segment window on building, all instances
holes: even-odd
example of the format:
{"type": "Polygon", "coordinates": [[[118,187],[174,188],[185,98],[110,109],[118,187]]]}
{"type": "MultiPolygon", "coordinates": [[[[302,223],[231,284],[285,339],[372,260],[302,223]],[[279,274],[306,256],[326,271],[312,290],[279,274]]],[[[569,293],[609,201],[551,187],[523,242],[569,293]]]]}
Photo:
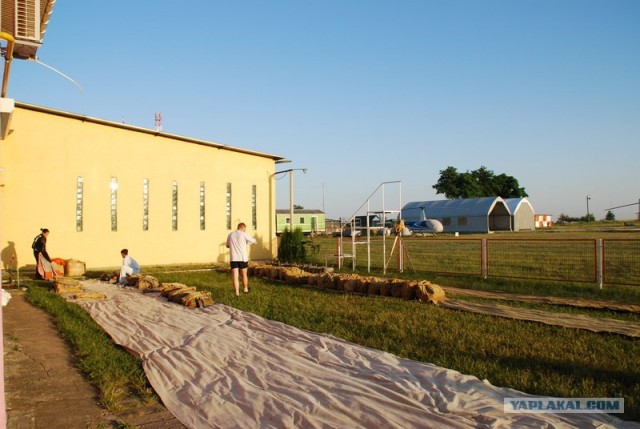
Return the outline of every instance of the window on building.
{"type": "Polygon", "coordinates": [[[205,230],[205,184],[204,182],[200,182],[200,230],[205,230]]]}
{"type": "Polygon", "coordinates": [[[77,179],[76,194],[76,231],[83,231],[83,177],[78,175],[77,179]]]}
{"type": "Polygon", "coordinates": [[[111,177],[110,189],[111,189],[110,207],[111,221],[111,231],[117,231],[117,195],[118,185],[116,177],[111,177]]]}
{"type": "Polygon", "coordinates": [[[446,217],[442,218],[442,225],[445,226],[450,226],[451,224],[451,218],[449,217],[446,217]]]}
{"type": "Polygon", "coordinates": [[[461,226],[466,226],[468,221],[466,216],[462,217],[459,217],[458,220],[458,225],[461,226]]]}
{"type": "Polygon", "coordinates": [[[226,226],[229,231],[232,227],[231,211],[232,209],[232,190],[231,183],[227,183],[226,192],[226,226]]]}
{"type": "Polygon", "coordinates": [[[253,185],[252,188],[252,229],[255,230],[257,229],[257,189],[256,185],[253,185]]]}
{"type": "Polygon", "coordinates": [[[172,183],[172,230],[177,232],[178,228],[178,186],[177,181],[174,180],[172,183]]]}
{"type": "Polygon", "coordinates": [[[301,224],[299,225],[304,225],[305,221],[305,218],[304,217],[300,217],[299,223],[301,224]]]}
{"type": "Polygon", "coordinates": [[[142,227],[143,231],[148,231],[149,221],[149,178],[144,178],[143,181],[143,222],[142,227]]]}
{"type": "Polygon", "coordinates": [[[291,223],[290,221],[290,217],[286,217],[285,222],[285,224],[289,224],[291,223]]]}

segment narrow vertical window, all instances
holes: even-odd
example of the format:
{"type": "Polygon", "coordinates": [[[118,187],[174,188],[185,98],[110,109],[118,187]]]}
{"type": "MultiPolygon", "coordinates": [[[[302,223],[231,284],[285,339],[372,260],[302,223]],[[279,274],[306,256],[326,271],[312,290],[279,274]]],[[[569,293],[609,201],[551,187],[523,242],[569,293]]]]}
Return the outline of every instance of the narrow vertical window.
{"type": "Polygon", "coordinates": [[[231,208],[232,210],[231,201],[232,193],[231,183],[227,183],[226,200],[226,225],[228,230],[232,229],[231,222],[231,208]]]}
{"type": "Polygon", "coordinates": [[[110,189],[111,189],[110,207],[111,215],[111,231],[117,231],[117,195],[118,185],[116,177],[111,177],[110,189]]]}
{"type": "Polygon", "coordinates": [[[200,230],[205,230],[205,183],[200,181],[200,230]]]}
{"type": "Polygon", "coordinates": [[[172,183],[172,230],[177,232],[178,226],[178,186],[177,181],[174,180],[172,183]]]}
{"type": "Polygon", "coordinates": [[[148,231],[149,223],[149,179],[146,177],[143,181],[143,218],[142,227],[143,231],[148,231]]]}
{"type": "Polygon", "coordinates": [[[77,179],[76,194],[76,231],[80,232],[83,231],[83,177],[78,175],[77,179]]]}
{"type": "Polygon", "coordinates": [[[253,185],[252,188],[252,203],[251,201],[252,207],[252,226],[253,230],[257,230],[257,189],[256,185],[253,185]]]}

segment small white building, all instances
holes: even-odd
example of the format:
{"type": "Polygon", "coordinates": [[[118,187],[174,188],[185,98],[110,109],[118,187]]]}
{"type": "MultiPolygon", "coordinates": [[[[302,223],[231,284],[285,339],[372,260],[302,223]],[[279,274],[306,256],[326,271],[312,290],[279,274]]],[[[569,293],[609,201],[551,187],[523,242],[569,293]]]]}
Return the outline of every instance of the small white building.
{"type": "Polygon", "coordinates": [[[552,215],[546,214],[535,214],[534,217],[535,227],[538,228],[550,228],[552,225],[552,215]]]}

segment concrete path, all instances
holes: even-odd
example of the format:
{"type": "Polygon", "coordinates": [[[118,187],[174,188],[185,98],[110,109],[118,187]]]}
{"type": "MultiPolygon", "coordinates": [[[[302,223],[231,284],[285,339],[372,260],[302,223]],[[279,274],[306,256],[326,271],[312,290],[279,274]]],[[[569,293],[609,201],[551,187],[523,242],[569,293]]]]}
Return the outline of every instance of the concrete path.
{"type": "Polygon", "coordinates": [[[160,403],[128,410],[117,415],[111,414],[98,404],[98,392],[82,376],[76,359],[68,345],[58,334],[49,316],[43,311],[32,306],[26,299],[22,290],[9,288],[12,298],[3,309],[5,388],[8,429],[38,429],[103,428],[119,427],[123,424],[142,429],[172,429],[185,428],[160,403]]]}

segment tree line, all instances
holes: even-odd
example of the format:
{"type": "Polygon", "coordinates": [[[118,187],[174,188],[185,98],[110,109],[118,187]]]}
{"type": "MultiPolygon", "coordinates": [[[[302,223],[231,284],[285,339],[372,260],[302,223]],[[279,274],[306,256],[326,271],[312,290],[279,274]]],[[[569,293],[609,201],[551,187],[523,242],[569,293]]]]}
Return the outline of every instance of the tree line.
{"type": "Polygon", "coordinates": [[[437,194],[444,194],[447,199],[490,197],[498,196],[504,198],[520,198],[528,196],[524,187],[520,187],[518,180],[503,173],[497,175],[492,171],[483,166],[474,171],[459,172],[455,167],[449,166],[444,170],[440,170],[440,177],[437,183],[433,186],[437,194]]]}

